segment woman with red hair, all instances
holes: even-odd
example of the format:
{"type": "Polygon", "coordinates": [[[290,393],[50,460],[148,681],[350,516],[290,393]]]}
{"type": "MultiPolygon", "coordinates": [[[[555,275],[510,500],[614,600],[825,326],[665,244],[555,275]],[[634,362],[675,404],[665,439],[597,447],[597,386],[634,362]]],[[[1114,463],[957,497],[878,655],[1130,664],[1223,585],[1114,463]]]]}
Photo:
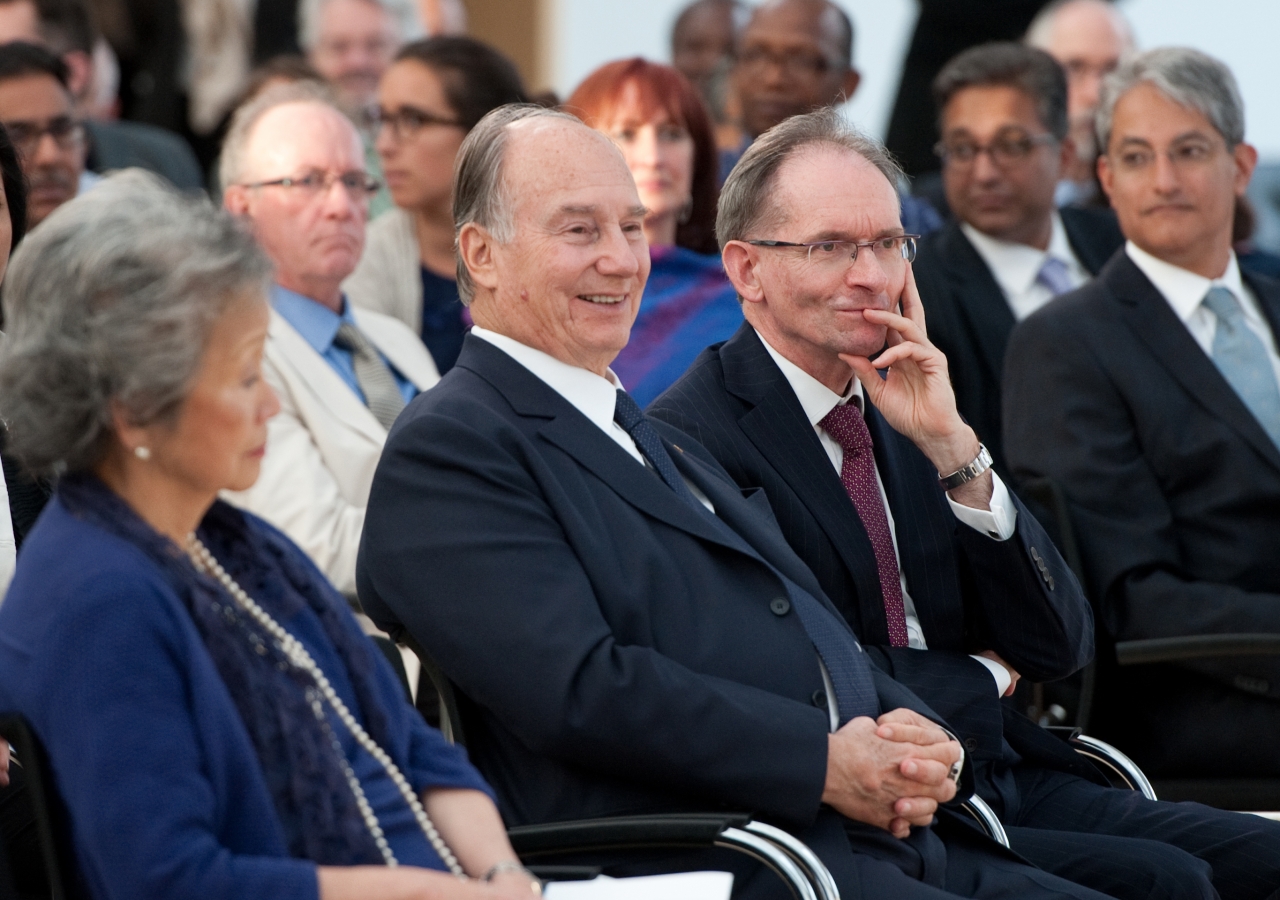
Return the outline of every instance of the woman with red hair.
{"type": "Polygon", "coordinates": [[[729,338],[743,320],[737,296],[722,269],[714,234],[717,193],[717,158],[710,118],[696,89],[675,68],[635,58],[605,64],[587,77],[564,104],[566,110],[607,135],[618,145],[636,182],[640,200],[649,211],[643,226],[652,257],[652,269],[630,342],[613,363],[613,368],[635,400],[644,406],[679,378],[705,346],[729,338]]]}

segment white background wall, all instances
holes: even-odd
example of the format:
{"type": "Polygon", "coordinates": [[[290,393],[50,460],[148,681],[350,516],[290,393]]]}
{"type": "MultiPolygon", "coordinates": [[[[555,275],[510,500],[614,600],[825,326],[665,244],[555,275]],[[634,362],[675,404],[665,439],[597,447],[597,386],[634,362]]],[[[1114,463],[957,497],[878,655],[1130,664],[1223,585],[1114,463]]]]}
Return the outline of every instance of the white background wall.
{"type": "MultiPolygon", "coordinates": [[[[1280,161],[1280,0],[1121,0],[1121,6],[1133,22],[1141,47],[1176,44],[1195,46],[1230,64],[1240,82],[1245,99],[1249,140],[1257,145],[1265,158],[1280,161]]],[[[553,0],[552,59],[556,60],[552,86],[564,96],[587,74],[601,63],[621,57],[639,55],[664,62],[669,59],[669,28],[686,0],[553,0]]],[[[897,89],[900,68],[918,11],[914,0],[837,0],[852,16],[856,29],[855,62],[864,75],[862,85],[847,110],[852,119],[873,135],[883,136],[897,89]]]]}

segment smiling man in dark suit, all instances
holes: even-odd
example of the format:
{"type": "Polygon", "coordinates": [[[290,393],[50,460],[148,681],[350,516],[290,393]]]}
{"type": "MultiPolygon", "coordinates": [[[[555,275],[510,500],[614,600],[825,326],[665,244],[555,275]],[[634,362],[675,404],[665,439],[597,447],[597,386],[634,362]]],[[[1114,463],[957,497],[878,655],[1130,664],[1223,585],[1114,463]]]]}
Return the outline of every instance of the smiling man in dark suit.
{"type": "MultiPolygon", "coordinates": [[[[925,704],[872,664],[811,573],[785,542],[762,491],[745,495],[695,440],[642,414],[608,367],[629,336],[649,269],[642,208],[623,158],[606,138],[561,113],[534,107],[503,107],[481,121],[461,146],[454,190],[460,289],[476,320],[456,366],[398,418],[374,479],[358,569],[360,599],[372,618],[396,636],[410,631],[457,685],[470,756],[493,785],[510,825],[630,813],[740,808],[796,832],[827,863],[846,898],[1093,898],[1100,895],[1035,868],[994,843],[938,805],[956,794],[949,776],[962,753],[925,704]]],[[[647,862],[648,867],[735,867],[739,896],[778,897],[786,888],[766,873],[758,877],[720,856],[647,862]]],[[[882,396],[907,401],[911,389],[894,381],[882,396]]],[[[990,486],[979,478],[969,488],[979,498],[990,486]]],[[[1019,577],[1040,578],[1029,562],[1019,577]]]]}
{"type": "Polygon", "coordinates": [[[1054,208],[1055,188],[1075,157],[1075,148],[1068,134],[1067,82],[1060,66],[1046,52],[1004,41],[971,48],[949,61],[934,81],[934,95],[940,114],[943,181],[954,221],[923,241],[914,269],[921,296],[926,299],[930,339],[948,358],[959,410],[989,448],[998,471],[1006,472],[1002,437],[1000,383],[1008,337],[1015,324],[1060,293],[1080,286],[1101,268],[1123,241],[1113,213],[1103,209],[1054,208]]]}
{"type": "Polygon", "coordinates": [[[1003,816],[1014,849],[1049,871],[1118,897],[1266,897],[1280,880],[1280,828],[1250,817],[1145,800],[1139,793],[1105,787],[1068,747],[999,701],[1020,673],[1041,681],[1062,677],[1089,660],[1093,621],[1081,590],[1037,522],[993,472],[973,430],[957,413],[946,360],[929,339],[911,273],[912,240],[902,230],[897,211],[895,165],[880,145],[856,133],[830,111],[790,119],[758,140],[731,174],[721,195],[716,229],[727,272],[743,301],[746,324],[726,343],[709,348],[650,409],[651,415],[690,434],[715,456],[744,491],[764,490],[788,540],[881,666],[947,718],[977,761],[976,792],[1003,816]]]}
{"type": "MultiPolygon", "coordinates": [[[[1051,304],[1021,324],[1011,338],[1005,377],[1009,461],[1017,474],[1050,476],[1060,481],[1070,504],[1089,580],[1112,638],[1125,640],[1222,633],[1280,632],[1280,283],[1240,271],[1231,243],[1234,200],[1244,194],[1258,155],[1244,140],[1243,106],[1234,79],[1224,64],[1191,50],[1162,48],[1122,65],[1107,81],[1099,115],[1100,177],[1129,242],[1091,285],[1051,304]]],[[[1112,712],[1099,723],[1149,770],[1167,777],[1269,777],[1280,775],[1274,736],[1280,731],[1280,664],[1274,658],[1254,657],[1123,669],[1105,697],[1112,712]]]]}

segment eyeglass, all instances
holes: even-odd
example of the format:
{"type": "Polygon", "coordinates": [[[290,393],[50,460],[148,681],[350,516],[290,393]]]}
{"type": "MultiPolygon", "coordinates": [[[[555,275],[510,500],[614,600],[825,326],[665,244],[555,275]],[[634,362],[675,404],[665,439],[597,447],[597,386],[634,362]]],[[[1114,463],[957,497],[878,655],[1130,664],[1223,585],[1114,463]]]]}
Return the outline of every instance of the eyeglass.
{"type": "Polygon", "coordinates": [[[1027,158],[1036,146],[1054,143],[1058,140],[1054,135],[1047,133],[1033,136],[1025,135],[1002,135],[984,146],[972,141],[938,142],[933,150],[947,165],[966,166],[974,163],[979,154],[987,152],[995,165],[1004,168],[1019,164],[1027,158]]]}
{"type": "Polygon", "coordinates": [[[375,128],[388,127],[397,141],[414,138],[424,127],[433,126],[465,127],[461,121],[444,117],[412,106],[402,106],[399,110],[394,112],[379,108],[373,112],[373,124],[375,128]]]}
{"type": "Polygon", "coordinates": [[[381,182],[367,173],[354,171],[339,174],[314,171],[298,177],[289,177],[244,184],[244,188],[259,188],[277,186],[287,188],[295,188],[310,200],[328,193],[335,182],[340,183],[352,200],[364,201],[381,189],[381,182]]]}
{"type": "Polygon", "coordinates": [[[904,234],[865,242],[845,241],[826,241],[799,243],[771,240],[749,240],[744,242],[754,246],[770,248],[805,248],[808,263],[825,274],[842,274],[856,263],[861,248],[870,248],[881,267],[887,268],[899,265],[904,261],[911,262],[916,258],[918,234],[904,234]]]}
{"type": "Polygon", "coordinates": [[[794,78],[815,78],[821,76],[835,66],[828,58],[816,53],[796,52],[776,53],[764,47],[750,47],[737,56],[737,64],[746,70],[758,73],[770,65],[777,65],[787,75],[794,78]]]}
{"type": "Polygon", "coordinates": [[[57,116],[42,123],[35,121],[14,121],[2,123],[16,149],[24,156],[31,156],[38,148],[39,142],[47,133],[60,149],[67,150],[75,148],[82,142],[84,135],[83,124],[70,116],[57,116]]]}

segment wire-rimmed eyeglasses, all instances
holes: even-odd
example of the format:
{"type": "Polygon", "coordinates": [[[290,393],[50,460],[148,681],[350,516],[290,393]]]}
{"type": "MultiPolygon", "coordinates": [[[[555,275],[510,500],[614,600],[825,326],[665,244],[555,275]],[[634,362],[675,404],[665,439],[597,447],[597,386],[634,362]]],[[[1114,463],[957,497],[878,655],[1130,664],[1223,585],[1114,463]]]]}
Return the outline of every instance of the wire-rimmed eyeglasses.
{"type": "Polygon", "coordinates": [[[842,273],[857,262],[860,248],[869,248],[879,264],[886,268],[915,260],[919,236],[915,234],[901,234],[863,242],[835,240],[799,243],[774,240],[749,240],[744,242],[754,246],[772,248],[804,248],[810,265],[823,271],[842,273]]]}
{"type": "Polygon", "coordinates": [[[381,184],[377,179],[365,172],[355,171],[340,173],[314,171],[295,177],[286,177],[244,184],[241,187],[250,188],[277,187],[290,188],[311,199],[329,192],[335,183],[340,183],[351,199],[358,201],[364,201],[381,189],[381,184]]]}

